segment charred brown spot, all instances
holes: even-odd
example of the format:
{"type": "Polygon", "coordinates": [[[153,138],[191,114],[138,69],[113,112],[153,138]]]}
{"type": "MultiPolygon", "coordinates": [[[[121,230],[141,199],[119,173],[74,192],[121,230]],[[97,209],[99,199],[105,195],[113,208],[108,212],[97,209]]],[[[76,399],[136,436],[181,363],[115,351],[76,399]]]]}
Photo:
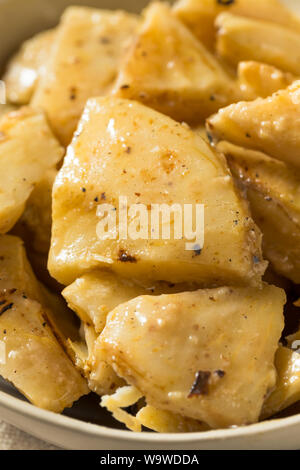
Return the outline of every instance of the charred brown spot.
{"type": "Polygon", "coordinates": [[[209,391],[209,381],[211,376],[211,372],[207,371],[198,371],[195,376],[195,380],[193,384],[189,393],[188,398],[192,398],[194,397],[203,395],[207,395],[209,391]]]}
{"type": "Polygon", "coordinates": [[[118,257],[119,261],[123,262],[136,263],[137,261],[137,259],[133,256],[127,253],[123,250],[120,250],[119,253],[118,257]]]}
{"type": "Polygon", "coordinates": [[[6,312],[6,311],[10,310],[13,306],[15,304],[11,303],[3,307],[0,311],[0,316],[6,312]]]}

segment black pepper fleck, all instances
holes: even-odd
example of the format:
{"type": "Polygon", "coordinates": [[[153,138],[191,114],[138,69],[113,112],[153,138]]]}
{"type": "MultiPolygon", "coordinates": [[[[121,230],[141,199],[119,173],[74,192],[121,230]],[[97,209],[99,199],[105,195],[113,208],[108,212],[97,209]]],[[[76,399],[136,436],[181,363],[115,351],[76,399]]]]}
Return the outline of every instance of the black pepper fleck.
{"type": "Polygon", "coordinates": [[[219,378],[223,378],[225,375],[225,371],[221,370],[216,370],[215,373],[219,378]]]}

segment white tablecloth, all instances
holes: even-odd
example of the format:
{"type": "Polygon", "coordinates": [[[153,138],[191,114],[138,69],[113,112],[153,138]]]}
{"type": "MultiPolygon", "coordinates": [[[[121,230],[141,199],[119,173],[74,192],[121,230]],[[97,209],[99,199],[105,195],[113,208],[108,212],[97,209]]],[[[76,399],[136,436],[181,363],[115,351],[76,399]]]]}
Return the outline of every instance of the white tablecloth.
{"type": "Polygon", "coordinates": [[[57,448],[44,442],[37,439],[23,432],[12,426],[0,421],[0,451],[3,450],[56,450],[57,448]]]}

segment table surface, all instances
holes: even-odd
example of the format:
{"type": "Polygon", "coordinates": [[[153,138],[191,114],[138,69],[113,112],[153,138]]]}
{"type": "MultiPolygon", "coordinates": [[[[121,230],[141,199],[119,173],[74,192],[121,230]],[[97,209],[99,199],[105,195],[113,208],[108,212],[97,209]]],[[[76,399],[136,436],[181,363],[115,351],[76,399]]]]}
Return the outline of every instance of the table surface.
{"type": "Polygon", "coordinates": [[[33,437],[8,424],[7,424],[0,420],[0,451],[7,450],[57,450],[59,449],[33,437]]]}

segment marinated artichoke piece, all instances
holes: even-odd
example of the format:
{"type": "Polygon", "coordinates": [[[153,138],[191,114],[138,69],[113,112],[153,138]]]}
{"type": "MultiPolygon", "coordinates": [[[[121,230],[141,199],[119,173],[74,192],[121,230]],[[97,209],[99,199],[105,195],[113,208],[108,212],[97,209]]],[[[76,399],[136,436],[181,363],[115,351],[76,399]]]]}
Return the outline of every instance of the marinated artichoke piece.
{"type": "Polygon", "coordinates": [[[233,80],[217,61],[215,57],[200,43],[180,21],[176,19],[167,5],[162,3],[153,3],[146,11],[144,20],[137,37],[124,62],[114,90],[116,96],[139,101],[179,121],[183,121],[193,124],[197,124],[220,108],[239,99],[238,90],[233,80]]]}
{"type": "Polygon", "coordinates": [[[77,371],[62,347],[67,334],[73,335],[72,323],[68,317],[65,322],[63,316],[65,314],[60,299],[47,291],[36,279],[27,259],[23,244],[19,238],[3,234],[0,238],[0,343],[2,354],[0,361],[0,375],[11,382],[34,404],[42,408],[57,412],[62,412],[64,408],[69,407],[84,394],[88,393],[88,388],[85,381],[77,371]]]}
{"type": "Polygon", "coordinates": [[[278,273],[283,275],[290,279],[294,282],[299,283],[300,266],[299,261],[300,234],[299,227],[299,223],[295,221],[290,217],[291,215],[283,205],[278,205],[272,201],[271,205],[266,205],[266,199],[261,193],[251,189],[248,189],[248,198],[253,211],[256,215],[255,217],[264,235],[263,240],[263,247],[266,258],[271,261],[274,268],[278,273]]]}
{"type": "MultiPolygon", "coordinates": [[[[262,260],[261,249],[261,235],[251,218],[246,204],[236,189],[224,158],[218,155],[197,135],[185,126],[136,102],[107,97],[89,100],[77,133],[56,179],[53,192],[53,216],[52,239],[48,265],[51,275],[64,285],[68,285],[91,270],[106,268],[124,277],[138,279],[143,283],[163,280],[175,283],[184,282],[193,282],[201,285],[230,283],[235,284],[259,284],[266,265],[262,260]],[[153,204],[191,204],[205,204],[205,241],[202,251],[196,244],[193,251],[186,250],[186,239],[177,239],[170,234],[170,239],[163,238],[162,220],[158,220],[159,235],[155,240],[149,229],[144,239],[133,237],[128,233],[127,239],[115,236],[115,227],[103,237],[97,235],[100,218],[97,214],[99,204],[109,204],[114,214],[119,206],[119,197],[127,198],[128,208],[133,204],[143,204],[148,213],[153,204]]],[[[135,223],[130,215],[128,225],[135,223]]]]}
{"type": "Polygon", "coordinates": [[[20,49],[9,62],[3,79],[6,85],[7,98],[9,102],[19,105],[25,105],[29,103],[36,88],[38,81],[44,72],[50,55],[56,32],[55,29],[43,32],[24,42],[20,49]]]}
{"type": "Polygon", "coordinates": [[[131,386],[124,386],[117,389],[113,395],[109,395],[103,396],[101,402],[101,406],[107,408],[107,410],[111,412],[114,418],[118,421],[126,425],[127,428],[134,432],[140,432],[142,430],[140,421],[125,409],[132,406],[136,406],[137,403],[142,397],[141,393],[135,387],[131,386]]]}
{"type": "Polygon", "coordinates": [[[259,152],[242,148],[222,141],[217,148],[226,155],[233,174],[246,190],[253,218],[263,233],[263,250],[265,258],[271,262],[275,271],[296,283],[300,283],[300,173],[293,167],[259,152]]]}
{"type": "Polygon", "coordinates": [[[40,182],[36,184],[26,204],[24,212],[14,227],[11,233],[20,237],[25,243],[27,255],[32,266],[39,280],[49,287],[52,290],[60,293],[62,288],[50,275],[47,268],[48,256],[51,238],[52,216],[52,189],[57,172],[54,168],[45,173],[40,182]]]}
{"type": "Polygon", "coordinates": [[[85,274],[63,290],[62,294],[68,303],[69,307],[78,315],[83,322],[93,324],[97,334],[101,333],[105,325],[108,313],[119,305],[141,295],[157,295],[175,293],[192,290],[196,290],[196,284],[190,283],[185,283],[175,284],[164,282],[158,282],[147,285],[144,285],[136,280],[131,280],[118,276],[113,273],[103,271],[95,272],[85,274]]]}
{"type": "Polygon", "coordinates": [[[228,141],[240,146],[255,150],[259,150],[276,159],[292,164],[299,168],[300,164],[300,130],[299,109],[300,81],[296,81],[286,89],[277,92],[265,99],[260,98],[250,102],[242,102],[228,106],[207,120],[207,130],[211,138],[214,142],[223,141],[228,141]]]}
{"type": "Polygon", "coordinates": [[[138,18],[134,15],[118,11],[109,11],[80,7],[69,7],[63,15],[56,36],[45,74],[39,84],[33,98],[32,104],[45,110],[55,133],[65,146],[70,143],[86,102],[90,97],[104,95],[109,93],[114,83],[123,58],[132,40],[138,25],[138,18]]]}
{"type": "Polygon", "coordinates": [[[89,323],[82,322],[81,326],[82,336],[81,340],[73,341],[70,338],[67,343],[67,350],[75,366],[86,379],[88,384],[89,389],[100,396],[113,394],[121,386],[125,384],[124,380],[117,376],[115,372],[111,366],[103,360],[102,355],[94,353],[95,345],[98,336],[93,326],[89,323]]]}
{"type": "Polygon", "coordinates": [[[111,366],[111,365],[106,362],[101,352],[99,354],[95,352],[96,342],[98,335],[94,331],[93,327],[85,325],[85,336],[88,348],[88,358],[86,362],[86,367],[89,389],[101,396],[104,395],[110,395],[116,391],[119,387],[125,384],[124,380],[118,376],[111,366]]]}
{"type": "Polygon", "coordinates": [[[291,51],[297,51],[300,46],[300,31],[294,31],[289,27],[285,27],[266,21],[259,21],[229,14],[224,12],[216,19],[216,27],[218,28],[217,41],[217,51],[220,56],[232,65],[237,65],[239,61],[248,60],[254,60],[275,66],[285,71],[299,76],[300,72],[300,67],[299,62],[291,51]]]}
{"type": "Polygon", "coordinates": [[[63,150],[53,135],[48,125],[45,117],[43,113],[27,108],[23,108],[19,111],[7,114],[0,121],[0,162],[2,170],[0,180],[1,184],[0,205],[0,233],[5,233],[11,230],[24,211],[27,202],[34,189],[35,185],[42,181],[46,172],[54,169],[63,156],[63,150]]]}
{"type": "Polygon", "coordinates": [[[1,292],[0,343],[5,353],[0,362],[0,376],[9,381],[36,406],[59,413],[70,406],[82,396],[89,392],[85,381],[74,367],[72,363],[59,344],[49,325],[47,318],[47,311],[42,305],[35,301],[18,294],[10,294],[6,292],[1,292]]]}
{"type": "Polygon", "coordinates": [[[29,248],[36,253],[42,255],[48,255],[51,238],[52,212],[52,189],[57,173],[57,169],[53,168],[44,174],[42,178],[35,186],[26,204],[24,212],[14,228],[14,233],[19,235],[26,243],[29,248]]]}
{"type": "Polygon", "coordinates": [[[147,405],[138,412],[136,416],[137,420],[145,427],[159,433],[174,433],[197,432],[201,432],[208,431],[210,428],[206,425],[198,421],[192,419],[186,418],[178,414],[173,413],[169,411],[163,410],[159,410],[153,406],[147,405]]]}
{"type": "Polygon", "coordinates": [[[269,418],[292,405],[300,400],[300,357],[299,353],[287,347],[280,346],[276,354],[275,364],[277,372],[277,380],[275,389],[268,398],[264,404],[261,417],[263,419],[269,418]]]}
{"type": "Polygon", "coordinates": [[[101,352],[117,374],[139,390],[149,405],[201,421],[214,428],[221,428],[252,423],[258,420],[266,394],[273,389],[276,382],[274,359],[284,322],[283,317],[283,307],[286,298],[283,290],[264,284],[261,289],[249,288],[222,288],[156,297],[142,296],[118,307],[109,314],[106,326],[96,343],[95,353],[101,352]]]}
{"type": "Polygon", "coordinates": [[[17,291],[20,295],[24,294],[26,298],[30,298],[47,307],[49,320],[58,337],[60,337],[61,343],[65,342],[67,338],[77,339],[78,335],[78,329],[72,313],[67,307],[64,301],[61,297],[50,291],[42,285],[36,277],[28,260],[25,251],[23,241],[18,237],[10,235],[0,235],[0,291],[8,292],[13,291],[17,291]]]}
{"type": "Polygon", "coordinates": [[[206,431],[210,428],[203,423],[165,410],[161,410],[149,405],[144,406],[144,400],[139,391],[133,386],[122,386],[113,395],[103,396],[101,401],[101,405],[111,412],[116,420],[122,422],[129,429],[136,432],[142,432],[142,426],[155,431],[162,433],[197,432],[206,431]],[[126,410],[129,406],[134,407],[139,409],[135,417],[126,410]]]}
{"type": "Polygon", "coordinates": [[[260,97],[265,98],[270,96],[277,91],[288,87],[296,79],[292,74],[284,72],[270,65],[253,61],[245,61],[238,64],[238,81],[243,99],[249,101],[260,97]]]}
{"type": "Polygon", "coordinates": [[[283,25],[300,32],[300,22],[298,18],[286,8],[277,0],[185,0],[178,0],[174,7],[174,12],[178,18],[186,24],[186,25],[197,37],[201,41],[208,47],[214,49],[216,33],[215,20],[218,15],[224,12],[229,12],[234,14],[256,19],[269,21],[283,25]]]}
{"type": "Polygon", "coordinates": [[[34,274],[28,261],[22,240],[17,237],[9,235],[0,235],[0,270],[1,274],[0,279],[0,292],[8,292],[12,290],[16,290],[20,293],[40,303],[44,303],[44,297],[41,291],[40,285],[34,274]]]}
{"type": "Polygon", "coordinates": [[[147,286],[140,283],[140,282],[122,278],[112,273],[102,271],[89,273],[76,280],[73,284],[64,289],[62,294],[67,301],[69,306],[80,318],[84,325],[84,329],[87,346],[87,355],[85,359],[82,356],[83,349],[80,344],[71,343],[71,347],[76,357],[75,360],[84,372],[89,382],[89,388],[100,395],[109,394],[113,393],[123,382],[116,375],[111,366],[107,364],[99,354],[94,354],[94,343],[98,336],[104,329],[108,313],[119,305],[141,295],[157,295],[173,293],[197,289],[196,285],[192,283],[173,284],[164,282],[157,282],[147,286]]]}

